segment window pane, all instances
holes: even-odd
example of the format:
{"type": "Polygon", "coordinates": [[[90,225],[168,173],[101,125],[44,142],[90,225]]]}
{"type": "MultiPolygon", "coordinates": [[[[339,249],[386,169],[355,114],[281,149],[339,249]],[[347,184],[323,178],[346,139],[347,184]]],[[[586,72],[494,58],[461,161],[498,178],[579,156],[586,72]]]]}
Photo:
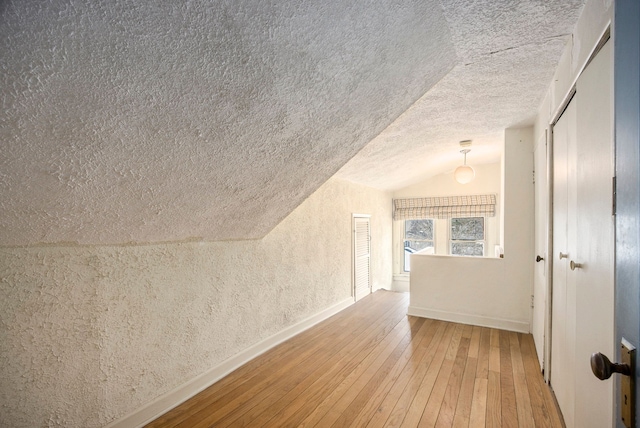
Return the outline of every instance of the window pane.
{"type": "Polygon", "coordinates": [[[433,241],[418,241],[408,240],[404,242],[405,250],[405,251],[412,252],[416,252],[429,247],[433,247],[433,241]]]}
{"type": "Polygon", "coordinates": [[[433,220],[429,219],[423,220],[405,220],[405,239],[410,240],[433,240],[433,220]]]}
{"type": "Polygon", "coordinates": [[[405,272],[410,272],[410,255],[416,252],[426,248],[433,247],[433,241],[404,241],[404,266],[403,268],[405,272]]]}
{"type": "Polygon", "coordinates": [[[451,218],[451,240],[465,240],[472,241],[484,239],[484,217],[476,217],[472,218],[451,218]]]}
{"type": "Polygon", "coordinates": [[[422,219],[418,220],[405,220],[404,259],[403,267],[406,272],[410,272],[410,255],[414,253],[430,247],[433,248],[434,244],[433,240],[434,232],[434,221],[431,219],[422,219]]]}
{"type": "Polygon", "coordinates": [[[474,256],[478,256],[483,257],[483,252],[484,244],[476,242],[453,242],[451,245],[451,252],[453,255],[474,256]]]}

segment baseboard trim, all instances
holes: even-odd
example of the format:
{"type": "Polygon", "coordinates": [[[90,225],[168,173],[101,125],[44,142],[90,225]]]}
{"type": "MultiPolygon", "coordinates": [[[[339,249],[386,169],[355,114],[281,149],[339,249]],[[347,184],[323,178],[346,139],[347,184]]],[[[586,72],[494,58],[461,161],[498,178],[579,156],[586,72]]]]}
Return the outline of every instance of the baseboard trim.
{"type": "Polygon", "coordinates": [[[530,333],[530,327],[529,323],[518,321],[495,318],[466,314],[409,306],[408,311],[408,315],[459,323],[463,324],[467,324],[500,329],[524,333],[530,333]]]}
{"type": "Polygon", "coordinates": [[[393,277],[391,289],[392,291],[403,292],[409,292],[410,290],[410,280],[408,276],[398,275],[394,275],[393,277]]]}
{"type": "Polygon", "coordinates": [[[350,297],[269,337],[226,360],[217,366],[161,396],[151,402],[106,426],[105,428],[123,428],[140,427],[148,423],[197,394],[244,364],[274,347],[337,313],[353,304],[354,298],[350,297]]]}

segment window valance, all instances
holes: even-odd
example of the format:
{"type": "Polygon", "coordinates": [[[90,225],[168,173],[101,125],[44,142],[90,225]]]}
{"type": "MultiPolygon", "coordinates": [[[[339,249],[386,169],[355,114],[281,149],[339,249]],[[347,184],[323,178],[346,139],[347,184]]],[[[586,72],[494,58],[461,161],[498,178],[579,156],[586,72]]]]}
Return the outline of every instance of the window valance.
{"type": "Polygon", "coordinates": [[[407,220],[433,218],[440,219],[460,217],[465,217],[486,216],[491,217],[495,216],[496,210],[496,194],[488,194],[484,195],[456,196],[398,199],[393,200],[393,220],[407,220]]]}

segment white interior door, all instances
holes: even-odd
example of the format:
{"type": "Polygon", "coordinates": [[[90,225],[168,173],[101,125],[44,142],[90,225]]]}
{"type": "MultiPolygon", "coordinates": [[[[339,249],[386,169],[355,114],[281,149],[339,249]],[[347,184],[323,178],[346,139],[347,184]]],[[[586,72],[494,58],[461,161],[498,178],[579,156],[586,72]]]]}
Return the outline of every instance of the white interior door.
{"type": "Polygon", "coordinates": [[[576,101],[575,96],[553,128],[553,163],[554,167],[553,200],[553,245],[554,253],[552,281],[553,287],[552,312],[551,384],[568,428],[574,426],[575,398],[575,374],[573,369],[575,360],[575,283],[573,276],[568,275],[569,254],[575,252],[575,228],[571,232],[569,225],[573,225],[576,211],[575,200],[576,101]]]}
{"type": "Polygon", "coordinates": [[[548,236],[548,212],[547,165],[547,139],[545,134],[538,141],[534,150],[535,180],[534,188],[535,202],[535,235],[536,263],[534,269],[534,280],[532,322],[532,332],[540,365],[544,367],[543,361],[545,333],[545,326],[547,294],[546,268],[548,257],[546,253],[548,236]]]}
{"type": "Polygon", "coordinates": [[[370,220],[369,216],[353,216],[353,243],[354,253],[353,257],[354,287],[354,296],[356,301],[371,293],[371,277],[370,273],[371,257],[370,220]]]}
{"type": "Polygon", "coordinates": [[[613,422],[613,382],[602,382],[592,374],[590,366],[590,355],[596,352],[602,352],[606,355],[614,355],[614,218],[612,214],[612,179],[614,172],[612,113],[612,43],[608,42],[583,72],[576,85],[578,99],[577,124],[578,151],[577,156],[577,192],[578,214],[576,222],[577,246],[575,254],[571,254],[570,261],[583,265],[570,273],[575,275],[576,285],[576,410],[575,427],[600,427],[611,426],[613,422]]]}
{"type": "Polygon", "coordinates": [[[601,382],[593,376],[590,366],[590,355],[596,352],[614,354],[614,290],[613,286],[614,262],[614,233],[612,211],[612,184],[613,168],[611,43],[607,43],[582,73],[576,84],[576,94],[553,129],[554,180],[553,189],[553,271],[551,373],[551,384],[568,427],[597,427],[612,426],[613,391],[611,382],[601,382]]]}

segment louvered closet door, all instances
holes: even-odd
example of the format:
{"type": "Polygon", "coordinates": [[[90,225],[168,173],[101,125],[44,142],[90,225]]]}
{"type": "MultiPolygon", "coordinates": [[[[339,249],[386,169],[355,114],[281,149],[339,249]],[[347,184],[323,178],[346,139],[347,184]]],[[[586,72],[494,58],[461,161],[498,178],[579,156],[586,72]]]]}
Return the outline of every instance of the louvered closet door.
{"type": "Polygon", "coordinates": [[[355,299],[356,301],[365,296],[371,293],[370,256],[370,217],[353,217],[354,244],[354,254],[353,261],[354,281],[355,299]]]}

